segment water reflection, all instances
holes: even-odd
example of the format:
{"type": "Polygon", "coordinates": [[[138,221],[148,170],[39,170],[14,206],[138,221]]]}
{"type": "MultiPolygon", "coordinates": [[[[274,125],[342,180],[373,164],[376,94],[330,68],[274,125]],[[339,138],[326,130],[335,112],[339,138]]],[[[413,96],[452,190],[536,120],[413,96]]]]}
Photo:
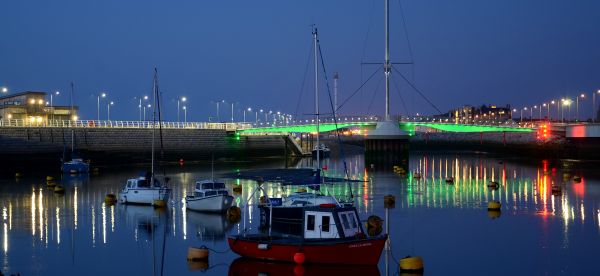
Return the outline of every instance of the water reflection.
{"type": "Polygon", "coordinates": [[[235,275],[381,275],[377,266],[361,266],[351,265],[347,266],[331,265],[318,265],[314,264],[308,265],[298,265],[290,263],[267,262],[243,258],[237,258],[230,264],[228,275],[232,276],[235,275]]]}
{"type": "MultiPolygon", "coordinates": [[[[207,245],[222,250],[227,248],[225,238],[228,234],[258,230],[257,210],[254,205],[259,201],[259,194],[252,195],[257,183],[251,180],[225,179],[229,190],[235,185],[242,185],[242,193],[234,193],[238,205],[250,204],[243,211],[243,222],[232,224],[219,214],[205,214],[186,210],[183,199],[188,191],[193,191],[193,181],[210,177],[210,167],[185,167],[172,173],[173,194],[167,208],[161,211],[148,206],[122,205],[105,205],[104,196],[109,193],[116,193],[123,182],[137,168],[130,168],[91,177],[65,177],[60,181],[66,190],[65,195],[57,195],[47,188],[41,177],[24,178],[18,183],[13,180],[0,184],[0,207],[2,211],[2,271],[26,274],[50,274],[65,271],[69,274],[81,274],[81,266],[85,264],[94,268],[100,264],[87,263],[86,259],[106,258],[111,262],[122,265],[123,261],[111,252],[121,251],[130,256],[133,262],[149,262],[153,244],[157,253],[164,240],[169,272],[174,275],[188,270],[183,263],[187,246],[207,245]],[[69,259],[75,248],[82,257],[68,264],[61,259],[69,259]],[[43,264],[38,272],[29,266],[32,261],[43,264]]],[[[349,198],[353,196],[357,209],[363,218],[372,214],[383,215],[383,194],[394,194],[398,200],[391,216],[405,215],[404,210],[416,211],[431,210],[448,213],[458,210],[460,214],[453,217],[455,221],[469,220],[469,211],[477,212],[482,221],[506,225],[516,218],[525,217],[530,222],[529,229],[541,233],[541,245],[552,244],[556,238],[560,248],[571,248],[581,244],[580,234],[591,244],[598,244],[600,229],[600,188],[597,180],[583,173],[581,181],[576,183],[562,175],[568,171],[541,161],[535,166],[478,156],[436,155],[429,154],[415,155],[410,159],[410,169],[422,173],[422,179],[414,179],[410,174],[406,177],[383,171],[369,171],[364,165],[364,158],[361,154],[348,156],[347,164],[349,178],[364,181],[325,186],[321,191],[349,198]],[[502,204],[501,212],[486,211],[487,202],[498,199],[502,204]],[[491,181],[498,181],[499,189],[490,189],[487,184],[491,181]],[[454,177],[454,184],[448,184],[445,180],[449,176],[454,177]],[[553,187],[560,187],[561,192],[552,194],[553,187]]],[[[229,273],[281,271],[290,274],[295,273],[296,265],[268,265],[261,263],[237,260],[230,265],[229,273]]],[[[344,177],[344,163],[330,157],[323,162],[327,167],[326,176],[344,177]]],[[[270,196],[280,196],[295,191],[295,188],[282,189],[278,184],[265,183],[264,187],[270,196]]],[[[214,256],[220,264],[225,259],[227,264],[236,257],[232,252],[214,256]]],[[[329,273],[326,267],[306,267],[304,273],[329,273]]],[[[517,251],[522,250],[521,245],[508,239],[503,241],[517,251]]],[[[296,167],[311,167],[313,162],[310,158],[301,161],[296,167]]],[[[224,167],[221,172],[240,169],[239,164],[224,167]]],[[[403,243],[392,244],[395,250],[404,250],[403,243]]],[[[400,229],[413,224],[403,220],[400,229]]],[[[379,273],[376,268],[364,274],[379,273]]],[[[222,274],[228,271],[216,270],[215,274],[222,274]]],[[[426,248],[435,251],[437,244],[426,248]]]]}

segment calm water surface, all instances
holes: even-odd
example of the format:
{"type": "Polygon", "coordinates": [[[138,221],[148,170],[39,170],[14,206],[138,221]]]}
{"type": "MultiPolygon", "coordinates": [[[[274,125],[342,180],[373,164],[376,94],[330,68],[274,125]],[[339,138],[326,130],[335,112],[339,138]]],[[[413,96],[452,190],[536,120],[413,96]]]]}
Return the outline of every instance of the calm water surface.
{"type": "MultiPolygon", "coordinates": [[[[367,181],[350,184],[361,219],[373,214],[384,217],[383,196],[389,194],[397,196],[396,208],[390,210],[391,253],[382,256],[378,267],[359,268],[319,266],[272,265],[254,261],[236,260],[239,256],[227,250],[226,235],[239,233],[245,228],[252,232],[258,232],[257,196],[249,198],[256,183],[250,180],[226,179],[227,187],[241,183],[244,192],[235,195],[239,205],[251,204],[243,209],[244,219],[239,223],[230,223],[219,215],[200,213],[186,210],[182,198],[193,189],[193,181],[211,177],[210,164],[167,168],[173,190],[169,207],[163,211],[144,206],[104,205],[104,196],[109,193],[116,194],[127,178],[137,175],[144,167],[118,168],[105,168],[97,175],[82,177],[63,177],[60,181],[66,188],[65,195],[57,195],[45,186],[45,177],[50,171],[27,172],[23,179],[4,178],[0,182],[0,206],[2,210],[0,268],[3,273],[20,273],[24,275],[108,275],[159,275],[162,269],[165,275],[201,274],[208,275],[245,275],[263,272],[286,275],[361,274],[398,275],[396,260],[408,254],[424,257],[426,274],[498,275],[502,274],[535,275],[543,274],[558,275],[600,275],[597,252],[600,247],[600,182],[592,169],[586,170],[573,166],[568,170],[561,166],[533,160],[528,164],[476,155],[412,153],[409,168],[423,172],[423,178],[419,180],[399,176],[391,172],[366,171],[362,154],[347,157],[351,177],[367,181]],[[208,263],[186,263],[187,247],[202,245],[214,249],[208,263]],[[487,212],[487,202],[498,199],[502,204],[502,212],[487,212]],[[564,172],[583,176],[581,183],[574,183],[564,172]],[[491,180],[499,181],[500,189],[489,190],[486,184],[491,180]],[[560,195],[552,195],[552,184],[562,187],[560,195]],[[443,180],[451,174],[456,178],[452,186],[443,180]]],[[[283,161],[232,163],[216,162],[215,175],[246,169],[284,167],[283,161]]],[[[342,162],[337,158],[325,160],[329,175],[338,175],[342,170],[342,162]]],[[[351,196],[347,184],[328,188],[335,195],[351,196]]],[[[280,196],[283,192],[278,185],[266,185],[271,196],[280,196]]],[[[301,160],[295,167],[310,166],[311,160],[301,160]]]]}

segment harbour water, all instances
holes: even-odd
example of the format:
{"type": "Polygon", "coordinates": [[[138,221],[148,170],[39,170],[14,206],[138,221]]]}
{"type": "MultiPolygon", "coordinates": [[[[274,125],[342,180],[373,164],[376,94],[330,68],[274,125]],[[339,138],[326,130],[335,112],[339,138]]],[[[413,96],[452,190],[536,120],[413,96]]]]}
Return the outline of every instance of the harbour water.
{"type": "MultiPolygon", "coordinates": [[[[383,197],[388,194],[396,196],[396,207],[389,210],[391,253],[383,253],[378,267],[326,266],[298,266],[291,264],[269,264],[248,260],[235,260],[239,257],[227,249],[226,235],[239,233],[245,229],[251,232],[259,232],[258,196],[248,198],[257,184],[254,180],[226,179],[228,189],[240,183],[243,188],[241,194],[234,194],[237,203],[242,206],[242,221],[232,224],[223,216],[186,210],[182,199],[192,191],[194,181],[210,178],[211,164],[175,166],[165,168],[173,191],[168,208],[161,211],[148,206],[115,205],[107,206],[104,202],[105,194],[117,194],[127,178],[138,175],[145,167],[102,168],[97,175],[55,177],[66,189],[64,195],[56,194],[46,186],[45,176],[50,174],[57,168],[42,168],[26,172],[21,179],[5,176],[0,181],[0,205],[2,209],[0,269],[4,274],[39,275],[171,275],[201,274],[206,275],[255,275],[263,272],[272,275],[318,275],[329,274],[398,275],[398,258],[410,255],[420,256],[424,259],[426,275],[455,274],[480,275],[501,275],[509,273],[519,275],[592,275],[600,273],[597,267],[597,250],[600,246],[600,179],[597,172],[577,162],[567,163],[554,161],[513,159],[476,154],[411,153],[409,165],[411,171],[420,171],[422,179],[374,170],[364,164],[364,155],[357,149],[346,157],[350,177],[365,181],[327,187],[333,194],[349,197],[351,192],[362,220],[372,214],[385,217],[383,197]],[[188,247],[203,245],[212,249],[208,263],[187,263],[186,258],[188,247]],[[493,199],[502,203],[501,211],[487,211],[487,203],[493,199]],[[486,186],[491,180],[499,182],[499,189],[491,189],[486,186]],[[454,184],[445,183],[446,176],[454,176],[454,184]],[[560,193],[552,193],[553,186],[562,188],[560,193]],[[574,174],[582,177],[580,182],[572,181],[574,174]]],[[[253,169],[285,167],[284,160],[252,161],[240,163],[216,161],[215,175],[253,169]]],[[[324,160],[327,176],[340,176],[343,170],[343,162],[338,156],[324,160]]],[[[281,196],[284,192],[277,185],[265,183],[270,196],[281,196]]],[[[311,166],[311,158],[298,161],[295,167],[311,166]]]]}

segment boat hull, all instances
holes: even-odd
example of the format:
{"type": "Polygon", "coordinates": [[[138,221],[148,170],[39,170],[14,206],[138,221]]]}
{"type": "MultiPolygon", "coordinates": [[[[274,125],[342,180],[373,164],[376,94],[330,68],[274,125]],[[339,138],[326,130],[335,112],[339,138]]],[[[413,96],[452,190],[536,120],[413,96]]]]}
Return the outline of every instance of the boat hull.
{"type": "Polygon", "coordinates": [[[165,188],[157,189],[146,189],[138,188],[136,189],[128,189],[123,191],[119,194],[119,198],[122,203],[141,204],[148,204],[153,205],[155,200],[168,200],[170,190],[165,188]]]}
{"type": "Polygon", "coordinates": [[[225,195],[215,195],[217,196],[203,197],[186,197],[186,207],[191,210],[197,211],[208,212],[218,212],[222,213],[227,211],[227,209],[231,207],[234,200],[233,196],[225,195]]]}
{"type": "Polygon", "coordinates": [[[77,174],[80,173],[89,173],[89,164],[85,163],[73,163],[67,162],[62,165],[62,172],[65,173],[77,174]]]}
{"type": "Polygon", "coordinates": [[[387,235],[371,238],[325,239],[280,239],[272,237],[255,235],[249,235],[247,236],[232,236],[228,237],[228,242],[232,251],[243,257],[271,261],[294,262],[294,255],[300,252],[304,253],[305,259],[304,263],[341,264],[364,265],[377,265],[387,238],[387,235]]]}

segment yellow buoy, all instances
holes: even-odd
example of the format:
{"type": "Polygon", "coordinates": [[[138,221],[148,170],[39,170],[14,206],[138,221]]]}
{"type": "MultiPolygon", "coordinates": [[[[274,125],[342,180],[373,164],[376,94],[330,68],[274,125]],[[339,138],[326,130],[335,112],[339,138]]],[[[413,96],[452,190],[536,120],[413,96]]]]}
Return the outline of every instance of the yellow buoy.
{"type": "Polygon", "coordinates": [[[116,203],[117,200],[115,195],[113,194],[107,194],[105,197],[105,204],[107,205],[111,205],[115,203],[116,203]]]}
{"type": "Polygon", "coordinates": [[[48,181],[53,181],[54,179],[54,177],[52,176],[47,176],[46,179],[48,181]]]}
{"type": "Polygon", "coordinates": [[[242,192],[242,186],[240,185],[235,185],[232,190],[233,190],[233,192],[238,194],[242,192]]]}
{"type": "Polygon", "coordinates": [[[384,208],[388,209],[392,209],[395,208],[395,197],[393,195],[389,194],[385,196],[384,197],[384,208]]]}
{"type": "Polygon", "coordinates": [[[445,181],[446,183],[453,184],[454,182],[454,177],[450,176],[446,177],[445,181]]]}
{"type": "Polygon", "coordinates": [[[297,190],[297,192],[302,193],[306,193],[307,191],[307,189],[305,188],[301,188],[297,190]]]}
{"type": "Polygon", "coordinates": [[[17,172],[16,174],[15,172],[15,177],[18,178],[23,177],[23,173],[19,172],[17,172]]]}
{"type": "Polygon", "coordinates": [[[488,210],[500,210],[501,208],[501,203],[497,201],[490,201],[488,204],[488,210]]]}
{"type": "Polygon", "coordinates": [[[209,256],[209,251],[207,247],[203,246],[199,247],[189,247],[188,250],[187,259],[188,261],[192,261],[207,260],[209,256]]]}
{"type": "Polygon", "coordinates": [[[496,189],[500,187],[498,186],[500,186],[498,182],[494,181],[489,181],[487,185],[488,188],[491,188],[496,189]]]}
{"type": "Polygon", "coordinates": [[[62,194],[66,191],[65,190],[62,186],[59,185],[54,188],[54,192],[58,194],[62,194]]]}
{"type": "Polygon", "coordinates": [[[227,209],[227,213],[226,213],[228,221],[232,223],[236,223],[240,221],[241,217],[241,210],[239,207],[235,206],[231,206],[231,207],[227,209]]]}
{"type": "Polygon", "coordinates": [[[50,187],[51,187],[51,188],[56,186],[56,182],[54,181],[47,181],[47,186],[50,187]]]}
{"type": "Polygon", "coordinates": [[[580,177],[582,176],[577,175],[573,176],[573,181],[577,183],[581,182],[582,178],[580,177]]]}
{"type": "Polygon", "coordinates": [[[413,257],[409,256],[407,256],[399,260],[399,267],[401,271],[409,272],[407,271],[415,272],[419,272],[424,270],[424,266],[422,258],[417,256],[413,257]]]}
{"type": "Polygon", "coordinates": [[[192,261],[188,261],[188,267],[189,271],[203,271],[209,268],[209,263],[207,258],[206,260],[192,261]]]}
{"type": "Polygon", "coordinates": [[[413,178],[418,179],[422,178],[421,177],[421,174],[417,172],[416,171],[413,175],[413,178]]]}
{"type": "Polygon", "coordinates": [[[161,208],[166,206],[166,200],[158,199],[153,201],[153,206],[156,208],[161,208]]]}

